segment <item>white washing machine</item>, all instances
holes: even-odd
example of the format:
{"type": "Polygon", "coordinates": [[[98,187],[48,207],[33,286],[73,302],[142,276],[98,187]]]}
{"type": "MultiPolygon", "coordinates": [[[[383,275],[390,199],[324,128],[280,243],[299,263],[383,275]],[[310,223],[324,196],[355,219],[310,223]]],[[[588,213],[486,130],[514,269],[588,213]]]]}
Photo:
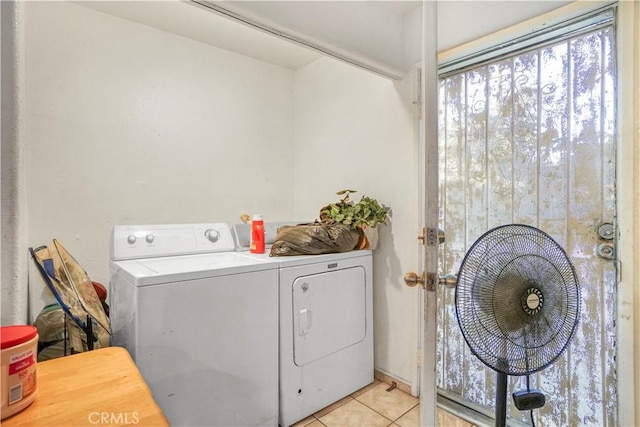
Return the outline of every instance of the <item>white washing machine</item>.
{"type": "Polygon", "coordinates": [[[112,234],[110,297],[111,324],[113,329],[112,344],[128,349],[170,424],[176,426],[276,426],[278,422],[278,269],[274,264],[244,257],[234,252],[234,240],[227,224],[197,224],[193,225],[115,226],[112,234]]]}
{"type": "MultiPolygon", "coordinates": [[[[280,318],[279,369],[279,386],[280,426],[289,426],[374,381],[372,286],[372,254],[370,250],[309,256],[269,257],[268,250],[263,256],[242,252],[245,256],[277,264],[279,271],[280,318]]],[[[248,228],[244,225],[234,227],[238,248],[242,250],[248,247],[248,228]]],[[[267,243],[271,243],[278,224],[265,224],[267,243]]]]}

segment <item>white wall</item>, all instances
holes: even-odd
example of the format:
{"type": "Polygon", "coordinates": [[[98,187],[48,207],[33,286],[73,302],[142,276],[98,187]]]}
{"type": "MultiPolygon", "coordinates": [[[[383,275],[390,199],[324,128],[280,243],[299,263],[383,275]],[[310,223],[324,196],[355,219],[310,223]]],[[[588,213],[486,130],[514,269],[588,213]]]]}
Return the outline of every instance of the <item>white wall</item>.
{"type": "Polygon", "coordinates": [[[418,209],[417,204],[417,139],[414,133],[414,114],[412,100],[412,80],[408,78],[396,83],[331,59],[321,59],[295,72],[294,193],[294,218],[318,218],[318,210],[327,204],[338,200],[337,191],[344,189],[359,190],[353,197],[356,201],[365,194],[392,208],[394,218],[386,225],[380,225],[380,247],[374,253],[374,339],[376,368],[408,383],[412,383],[412,367],[415,362],[418,290],[405,287],[402,274],[417,268],[418,209]]]}
{"type": "MultiPolygon", "coordinates": [[[[240,212],[261,212],[267,220],[289,220],[293,207],[292,179],[293,103],[292,71],[65,2],[26,2],[26,133],[29,234],[29,246],[40,246],[57,237],[95,280],[107,285],[110,229],[117,224],[208,222],[239,222],[240,212]]],[[[42,279],[30,277],[37,291],[42,289],[42,279]]]]}
{"type": "MultiPolygon", "coordinates": [[[[393,208],[393,221],[381,230],[381,247],[375,253],[376,367],[410,383],[416,332],[416,291],[404,287],[402,273],[416,267],[417,194],[411,184],[417,180],[414,128],[411,115],[410,80],[399,84],[327,58],[295,73],[291,71],[62,1],[26,3],[26,135],[28,191],[29,246],[39,246],[57,237],[86,269],[92,279],[107,284],[109,232],[117,224],[223,221],[237,223],[240,212],[262,212],[267,220],[316,219],[320,207],[336,199],[335,191],[351,186],[393,208]]],[[[42,279],[32,274],[33,316],[44,303],[42,279]]]]}

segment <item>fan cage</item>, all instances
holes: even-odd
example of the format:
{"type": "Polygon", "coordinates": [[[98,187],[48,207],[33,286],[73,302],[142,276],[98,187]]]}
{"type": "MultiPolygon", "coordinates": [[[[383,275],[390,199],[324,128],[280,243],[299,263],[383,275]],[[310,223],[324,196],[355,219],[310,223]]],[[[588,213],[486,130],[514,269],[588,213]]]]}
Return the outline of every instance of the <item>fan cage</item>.
{"type": "Polygon", "coordinates": [[[463,259],[458,275],[455,297],[456,315],[464,338],[473,353],[488,367],[508,375],[527,375],[541,370],[553,363],[565,350],[576,329],[580,310],[580,291],[576,271],[563,248],[547,234],[531,225],[510,224],[497,227],[484,233],[471,247],[463,259]]]}

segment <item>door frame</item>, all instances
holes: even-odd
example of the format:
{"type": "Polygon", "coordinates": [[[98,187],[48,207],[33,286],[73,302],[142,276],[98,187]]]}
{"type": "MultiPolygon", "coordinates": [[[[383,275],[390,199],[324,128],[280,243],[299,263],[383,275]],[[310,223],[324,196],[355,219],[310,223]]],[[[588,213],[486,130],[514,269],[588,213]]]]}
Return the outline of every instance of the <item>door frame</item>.
{"type": "MultiPolygon", "coordinates": [[[[424,180],[424,216],[421,220],[426,230],[438,230],[439,215],[438,204],[439,181],[438,158],[438,80],[437,27],[437,1],[423,1],[422,38],[422,59],[421,76],[422,132],[424,152],[424,176],[419,178],[424,180]]],[[[436,372],[436,345],[430,346],[429,343],[437,343],[437,293],[432,287],[437,287],[438,257],[438,246],[437,237],[432,242],[426,234],[423,239],[424,244],[423,257],[423,278],[428,278],[423,285],[425,289],[422,293],[424,300],[422,305],[424,324],[422,330],[422,341],[420,393],[420,412],[421,426],[436,426],[437,389],[436,372]],[[428,276],[436,274],[435,284],[429,283],[428,276]]]]}
{"type": "Polygon", "coordinates": [[[618,367],[617,388],[619,405],[618,412],[619,425],[640,425],[640,332],[640,4],[636,1],[619,1],[618,6],[617,27],[618,85],[618,168],[617,173],[618,193],[617,197],[618,225],[618,239],[617,243],[618,261],[617,358],[618,367]]]}

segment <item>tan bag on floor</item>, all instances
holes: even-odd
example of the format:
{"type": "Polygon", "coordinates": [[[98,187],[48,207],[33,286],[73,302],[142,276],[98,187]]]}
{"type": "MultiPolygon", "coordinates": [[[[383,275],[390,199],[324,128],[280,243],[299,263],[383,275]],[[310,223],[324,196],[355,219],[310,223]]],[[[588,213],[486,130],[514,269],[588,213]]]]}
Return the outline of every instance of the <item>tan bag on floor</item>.
{"type": "MultiPolygon", "coordinates": [[[[39,362],[64,356],[86,351],[89,349],[86,332],[67,316],[58,303],[46,306],[37,317],[34,323],[38,331],[39,337],[37,359],[39,362]]],[[[94,342],[93,348],[95,349],[109,346],[110,337],[103,328],[97,328],[96,333],[97,341],[94,342]]]]}
{"type": "Polygon", "coordinates": [[[59,313],[55,307],[47,306],[40,315],[42,319],[35,321],[43,328],[41,333],[39,327],[40,342],[53,342],[61,338],[60,333],[66,333],[66,342],[59,345],[58,350],[48,350],[48,354],[58,354],[62,349],[62,355],[90,350],[108,345],[111,332],[110,322],[92,282],[85,271],[61,244],[58,240],[54,239],[52,247],[42,246],[35,249],[29,249],[35,263],[46,285],[53,294],[58,303],[59,313]]]}

